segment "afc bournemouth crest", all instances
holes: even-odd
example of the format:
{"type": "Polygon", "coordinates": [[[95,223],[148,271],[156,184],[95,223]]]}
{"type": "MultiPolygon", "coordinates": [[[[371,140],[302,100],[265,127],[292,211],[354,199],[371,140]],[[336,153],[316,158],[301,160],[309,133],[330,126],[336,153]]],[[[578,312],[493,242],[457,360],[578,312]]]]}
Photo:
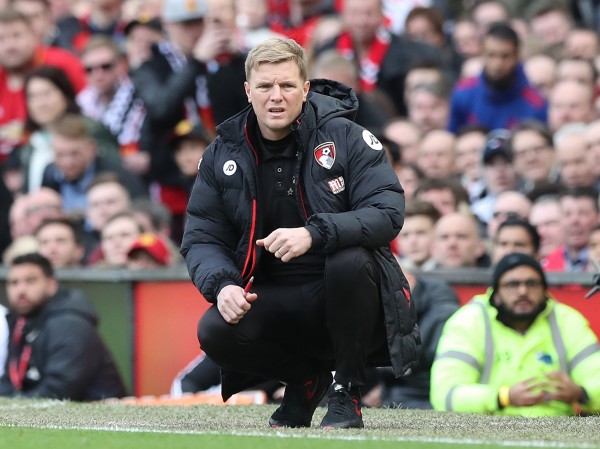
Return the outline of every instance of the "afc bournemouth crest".
{"type": "Polygon", "coordinates": [[[314,149],[314,156],[317,163],[326,169],[331,169],[334,165],[336,153],[335,152],[335,144],[332,142],[326,142],[319,145],[314,149]]]}

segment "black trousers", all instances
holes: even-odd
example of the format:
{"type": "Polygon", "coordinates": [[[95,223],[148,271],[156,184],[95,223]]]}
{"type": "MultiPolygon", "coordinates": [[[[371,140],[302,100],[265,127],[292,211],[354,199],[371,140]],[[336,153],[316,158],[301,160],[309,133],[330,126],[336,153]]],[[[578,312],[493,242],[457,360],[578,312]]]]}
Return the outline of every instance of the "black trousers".
{"type": "Polygon", "coordinates": [[[351,247],[327,256],[324,278],[312,282],[296,285],[283,282],[255,282],[252,291],[258,293],[258,299],[253,303],[250,311],[236,324],[227,324],[214,304],[203,316],[198,326],[198,337],[202,348],[210,358],[223,368],[231,372],[244,373],[280,381],[289,384],[302,384],[319,370],[326,368],[336,371],[335,380],[343,384],[364,385],[366,376],[365,372],[368,355],[386,345],[385,328],[378,284],[379,275],[377,266],[370,252],[360,247],[351,247]]]}

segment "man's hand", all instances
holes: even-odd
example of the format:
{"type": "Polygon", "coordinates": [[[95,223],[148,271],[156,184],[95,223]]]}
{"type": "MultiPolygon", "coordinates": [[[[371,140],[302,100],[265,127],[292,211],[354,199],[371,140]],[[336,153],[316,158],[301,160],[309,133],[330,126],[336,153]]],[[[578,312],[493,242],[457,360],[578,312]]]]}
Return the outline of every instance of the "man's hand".
{"type": "Polygon", "coordinates": [[[546,393],[539,388],[543,385],[533,377],[514,384],[510,389],[509,396],[510,404],[514,406],[533,406],[545,402],[546,393]],[[537,389],[537,393],[533,391],[537,389]]]}
{"type": "Polygon", "coordinates": [[[219,292],[217,299],[217,307],[225,321],[231,324],[237,324],[251,308],[251,302],[257,299],[257,293],[245,293],[243,288],[235,285],[228,285],[219,292]]]}
{"type": "Polygon", "coordinates": [[[312,247],[312,238],[308,230],[303,227],[298,228],[279,228],[275,230],[265,238],[257,240],[256,243],[258,246],[262,246],[268,251],[272,253],[283,262],[287,262],[306,253],[312,247]]]}
{"type": "Polygon", "coordinates": [[[207,26],[199,40],[197,41],[193,51],[193,57],[197,60],[203,63],[207,63],[218,55],[224,53],[228,53],[231,45],[232,31],[222,26],[207,26]]]}
{"type": "Polygon", "coordinates": [[[546,388],[545,396],[547,401],[554,400],[569,403],[577,402],[581,397],[583,393],[582,387],[574,383],[566,373],[560,371],[556,371],[547,374],[546,377],[548,380],[548,388],[546,388]]]}

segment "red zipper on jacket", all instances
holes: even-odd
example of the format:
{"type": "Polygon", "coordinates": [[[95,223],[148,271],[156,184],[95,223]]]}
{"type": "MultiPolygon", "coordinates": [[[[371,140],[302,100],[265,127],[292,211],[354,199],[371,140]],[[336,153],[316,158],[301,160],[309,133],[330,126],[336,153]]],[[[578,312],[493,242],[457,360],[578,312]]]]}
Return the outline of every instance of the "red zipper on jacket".
{"type": "MultiPolygon", "coordinates": [[[[251,277],[256,265],[256,253],[254,241],[255,236],[256,224],[257,201],[253,198],[252,203],[252,208],[251,227],[249,239],[248,250],[242,273],[242,277],[245,283],[251,277]]],[[[244,130],[247,141],[254,155],[257,165],[259,160],[258,155],[249,137],[247,125],[244,125],[244,130]]]]}

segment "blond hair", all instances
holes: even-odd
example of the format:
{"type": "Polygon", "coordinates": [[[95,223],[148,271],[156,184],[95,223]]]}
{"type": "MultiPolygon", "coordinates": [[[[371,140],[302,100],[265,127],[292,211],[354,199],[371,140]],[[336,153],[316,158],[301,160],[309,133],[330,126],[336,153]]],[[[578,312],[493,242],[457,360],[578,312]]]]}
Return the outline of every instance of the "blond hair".
{"type": "Polygon", "coordinates": [[[270,38],[255,46],[249,53],[245,62],[245,70],[246,80],[250,80],[250,75],[252,70],[257,68],[260,64],[267,63],[279,63],[289,61],[295,62],[299,69],[302,81],[306,81],[308,77],[307,60],[303,49],[298,43],[291,39],[279,38],[270,38]]]}

